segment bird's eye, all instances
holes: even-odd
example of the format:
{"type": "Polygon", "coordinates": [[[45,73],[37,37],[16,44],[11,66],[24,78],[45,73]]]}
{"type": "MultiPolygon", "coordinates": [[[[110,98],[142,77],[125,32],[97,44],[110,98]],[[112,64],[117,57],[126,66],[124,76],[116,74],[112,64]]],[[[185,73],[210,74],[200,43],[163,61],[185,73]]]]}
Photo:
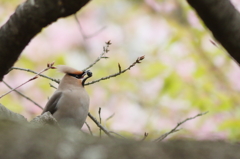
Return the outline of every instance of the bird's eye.
{"type": "Polygon", "coordinates": [[[74,76],[79,79],[83,76],[80,75],[76,75],[74,76]]]}

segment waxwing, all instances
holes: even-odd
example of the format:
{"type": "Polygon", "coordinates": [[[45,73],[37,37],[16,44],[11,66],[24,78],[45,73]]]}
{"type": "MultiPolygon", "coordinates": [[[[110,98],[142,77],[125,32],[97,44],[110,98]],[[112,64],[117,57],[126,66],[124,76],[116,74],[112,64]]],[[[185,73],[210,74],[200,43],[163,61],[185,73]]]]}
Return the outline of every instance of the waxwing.
{"type": "Polygon", "coordinates": [[[89,70],[85,71],[79,71],[70,67],[62,65],[60,65],[56,67],[60,72],[65,73],[65,75],[60,82],[60,83],[57,89],[47,103],[42,113],[42,114],[49,111],[58,122],[61,126],[75,126],[81,129],[87,117],[89,109],[89,97],[87,93],[84,88],[84,87],[86,80],[92,76],[92,74],[89,70]],[[85,74],[86,75],[88,76],[84,78],[85,74]]]}

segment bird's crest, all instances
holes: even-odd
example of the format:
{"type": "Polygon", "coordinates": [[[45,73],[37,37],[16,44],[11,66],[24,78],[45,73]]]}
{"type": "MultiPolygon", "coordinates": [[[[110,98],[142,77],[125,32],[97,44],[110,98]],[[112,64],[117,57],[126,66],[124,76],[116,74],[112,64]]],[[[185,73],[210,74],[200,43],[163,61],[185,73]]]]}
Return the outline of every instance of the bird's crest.
{"type": "Polygon", "coordinates": [[[57,70],[63,73],[69,74],[73,74],[78,75],[83,73],[84,72],[75,69],[68,66],[62,65],[58,65],[57,68],[57,70]]]}

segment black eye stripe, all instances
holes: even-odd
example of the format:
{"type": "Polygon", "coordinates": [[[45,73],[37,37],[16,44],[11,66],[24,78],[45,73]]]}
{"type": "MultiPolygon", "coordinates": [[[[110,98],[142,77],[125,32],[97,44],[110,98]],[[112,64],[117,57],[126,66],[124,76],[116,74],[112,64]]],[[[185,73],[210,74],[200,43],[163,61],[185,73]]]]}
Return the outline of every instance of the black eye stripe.
{"type": "Polygon", "coordinates": [[[67,74],[74,77],[78,79],[82,78],[82,75],[72,74],[67,74]]]}

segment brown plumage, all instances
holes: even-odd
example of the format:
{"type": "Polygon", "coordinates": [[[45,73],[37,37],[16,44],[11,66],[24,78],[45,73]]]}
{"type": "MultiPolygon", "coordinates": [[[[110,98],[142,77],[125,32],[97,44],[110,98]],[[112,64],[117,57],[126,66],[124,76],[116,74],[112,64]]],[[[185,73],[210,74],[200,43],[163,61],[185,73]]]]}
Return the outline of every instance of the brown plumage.
{"type": "Polygon", "coordinates": [[[87,93],[84,88],[84,84],[86,80],[92,76],[92,73],[89,71],[79,71],[70,67],[62,65],[56,67],[61,72],[65,73],[65,75],[62,79],[57,90],[54,93],[51,98],[50,98],[43,111],[42,114],[48,111],[54,116],[61,126],[75,126],[79,128],[81,128],[83,125],[85,121],[88,114],[89,106],[89,97],[87,93]],[[83,77],[87,74],[88,77],[85,78],[83,77]]]}

